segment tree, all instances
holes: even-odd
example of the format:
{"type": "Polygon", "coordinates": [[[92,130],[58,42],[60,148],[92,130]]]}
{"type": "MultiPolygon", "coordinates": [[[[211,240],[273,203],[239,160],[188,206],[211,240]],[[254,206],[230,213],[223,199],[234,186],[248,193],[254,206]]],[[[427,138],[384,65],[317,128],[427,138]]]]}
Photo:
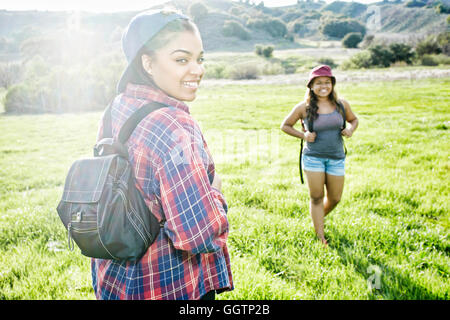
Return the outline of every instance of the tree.
{"type": "Polygon", "coordinates": [[[262,53],[264,57],[268,58],[272,57],[273,51],[274,51],[274,47],[272,46],[266,46],[262,51],[262,53]]]}
{"type": "Polygon", "coordinates": [[[188,10],[188,11],[190,15],[194,20],[195,21],[197,21],[208,14],[208,10],[206,6],[202,3],[201,2],[197,2],[192,4],[191,4],[188,10]]]}
{"type": "Polygon", "coordinates": [[[17,83],[21,80],[23,73],[22,68],[20,64],[15,62],[6,62],[8,63],[4,63],[0,64],[0,87],[5,87],[3,88],[7,89],[11,86],[17,83]]]}
{"type": "Polygon", "coordinates": [[[287,28],[285,24],[279,19],[266,19],[258,18],[256,19],[250,19],[247,23],[247,27],[253,29],[258,29],[263,30],[267,32],[273,37],[277,37],[282,38],[286,36],[287,32],[287,28]]]}
{"type": "Polygon", "coordinates": [[[441,2],[439,2],[435,7],[436,12],[439,14],[449,14],[450,12],[450,7],[446,5],[441,2]]]}
{"type": "Polygon", "coordinates": [[[292,28],[291,31],[292,32],[300,36],[305,36],[308,32],[309,31],[308,27],[308,23],[300,21],[298,21],[294,23],[292,28]]]}
{"type": "Polygon", "coordinates": [[[256,45],[255,46],[255,53],[260,56],[263,56],[267,58],[273,57],[272,56],[274,50],[274,47],[269,45],[270,46],[256,45]]]}
{"type": "Polygon", "coordinates": [[[277,19],[271,19],[270,21],[269,19],[267,26],[266,25],[266,30],[274,37],[285,37],[287,33],[287,28],[286,26],[281,20],[277,19]]]}
{"type": "Polygon", "coordinates": [[[438,43],[440,47],[442,53],[447,54],[445,55],[450,56],[450,32],[448,32],[444,31],[437,36],[436,40],[438,43]]]}
{"type": "Polygon", "coordinates": [[[419,1],[413,0],[406,2],[405,5],[407,7],[424,7],[426,4],[426,2],[419,1]]]}
{"type": "Polygon", "coordinates": [[[394,62],[394,54],[386,47],[382,45],[374,45],[376,46],[372,46],[368,49],[370,53],[371,63],[372,66],[385,67],[389,67],[392,62],[394,62]]]}
{"type": "Polygon", "coordinates": [[[332,58],[326,57],[321,57],[323,58],[319,58],[317,62],[320,64],[327,65],[331,67],[333,69],[337,67],[338,66],[334,61],[332,58]]]}
{"type": "Polygon", "coordinates": [[[435,36],[432,35],[426,38],[426,39],[419,42],[416,47],[416,51],[417,53],[420,57],[426,54],[438,54],[442,51],[439,45],[435,36]]]}
{"type": "Polygon", "coordinates": [[[359,52],[352,56],[349,60],[345,61],[342,65],[343,70],[349,69],[353,69],[354,68],[358,69],[362,68],[366,69],[372,67],[371,55],[369,51],[368,50],[364,50],[364,51],[359,52]]]}
{"type": "Polygon", "coordinates": [[[242,40],[247,40],[251,38],[250,33],[244,29],[244,27],[239,23],[235,21],[225,21],[222,31],[223,35],[229,37],[236,37],[242,40]]]}
{"type": "Polygon", "coordinates": [[[412,60],[414,57],[414,52],[411,46],[408,45],[403,43],[393,43],[391,44],[390,44],[389,48],[393,55],[393,62],[402,61],[406,62],[408,64],[412,64],[412,60]]]}
{"type": "Polygon", "coordinates": [[[356,32],[353,32],[349,33],[344,37],[342,41],[342,45],[346,48],[357,48],[358,44],[363,40],[363,38],[361,34],[356,32]]]}
{"type": "Polygon", "coordinates": [[[319,29],[324,35],[341,39],[346,35],[351,32],[356,32],[360,33],[362,37],[366,34],[366,30],[365,26],[358,21],[354,19],[340,19],[332,18],[323,21],[319,28],[319,29]]]}
{"type": "Polygon", "coordinates": [[[263,46],[261,45],[255,45],[255,52],[258,56],[262,56],[262,54],[263,46]]]}

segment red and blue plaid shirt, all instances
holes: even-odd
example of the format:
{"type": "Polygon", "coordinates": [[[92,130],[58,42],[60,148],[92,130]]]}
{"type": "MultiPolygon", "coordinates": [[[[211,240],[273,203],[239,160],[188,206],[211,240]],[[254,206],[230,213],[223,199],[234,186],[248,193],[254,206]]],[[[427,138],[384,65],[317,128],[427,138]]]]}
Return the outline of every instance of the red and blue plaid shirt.
{"type": "MultiPolygon", "coordinates": [[[[197,123],[191,116],[187,105],[166,95],[162,92],[146,86],[129,84],[126,91],[114,100],[111,114],[113,136],[117,137],[119,129],[128,117],[140,107],[152,101],[160,102],[169,106],[155,111],[142,120],[133,132],[127,143],[130,161],[133,166],[136,179],[136,185],[143,195],[148,206],[158,219],[166,219],[164,227],[155,241],[140,260],[136,262],[120,262],[112,260],[92,259],[91,265],[92,269],[93,286],[97,299],[187,299],[194,300],[213,290],[232,290],[233,286],[229,255],[226,243],[229,227],[227,217],[227,204],[221,192],[211,186],[215,173],[214,164],[203,136],[197,123]]],[[[102,127],[100,126],[98,138],[102,137],[102,127]]]]}

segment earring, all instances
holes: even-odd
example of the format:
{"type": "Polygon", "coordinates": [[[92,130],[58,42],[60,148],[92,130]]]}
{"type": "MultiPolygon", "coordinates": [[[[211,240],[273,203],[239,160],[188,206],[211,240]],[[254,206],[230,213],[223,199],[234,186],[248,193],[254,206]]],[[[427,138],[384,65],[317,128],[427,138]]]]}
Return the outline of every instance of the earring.
{"type": "Polygon", "coordinates": [[[149,76],[152,76],[152,72],[149,66],[145,66],[147,67],[144,67],[145,72],[146,71],[149,76]]]}

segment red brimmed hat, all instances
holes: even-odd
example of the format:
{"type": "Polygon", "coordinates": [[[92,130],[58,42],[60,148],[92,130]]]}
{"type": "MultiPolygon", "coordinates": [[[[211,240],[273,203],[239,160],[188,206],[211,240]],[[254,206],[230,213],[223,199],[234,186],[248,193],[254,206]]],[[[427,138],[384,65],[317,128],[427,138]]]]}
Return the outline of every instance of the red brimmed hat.
{"type": "Polygon", "coordinates": [[[332,81],[332,84],[335,85],[336,81],[335,77],[333,76],[331,68],[327,65],[320,65],[311,70],[309,77],[308,84],[307,82],[307,87],[309,87],[314,78],[323,76],[330,77],[332,81]]]}

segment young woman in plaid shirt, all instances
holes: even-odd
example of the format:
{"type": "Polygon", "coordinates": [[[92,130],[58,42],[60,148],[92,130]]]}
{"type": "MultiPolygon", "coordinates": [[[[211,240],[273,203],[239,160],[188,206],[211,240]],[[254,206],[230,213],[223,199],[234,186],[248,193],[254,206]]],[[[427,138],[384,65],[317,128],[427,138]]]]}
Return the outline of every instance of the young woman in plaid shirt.
{"type": "MultiPolygon", "coordinates": [[[[164,227],[155,241],[138,262],[120,262],[113,260],[92,259],[92,274],[94,291],[98,299],[213,299],[215,293],[233,289],[229,255],[226,243],[229,229],[227,217],[227,204],[221,192],[221,179],[216,173],[214,163],[198,124],[192,117],[184,101],[193,101],[204,73],[202,40],[196,26],[185,16],[176,12],[146,11],[133,18],[126,30],[122,39],[123,48],[129,64],[118,85],[118,94],[114,100],[112,109],[113,135],[117,135],[121,126],[135,110],[153,101],[167,105],[144,118],[133,132],[127,143],[130,161],[133,165],[136,183],[150,209],[160,221],[165,220],[164,227]]],[[[102,130],[100,126],[98,137],[102,137],[102,130]]]]}

